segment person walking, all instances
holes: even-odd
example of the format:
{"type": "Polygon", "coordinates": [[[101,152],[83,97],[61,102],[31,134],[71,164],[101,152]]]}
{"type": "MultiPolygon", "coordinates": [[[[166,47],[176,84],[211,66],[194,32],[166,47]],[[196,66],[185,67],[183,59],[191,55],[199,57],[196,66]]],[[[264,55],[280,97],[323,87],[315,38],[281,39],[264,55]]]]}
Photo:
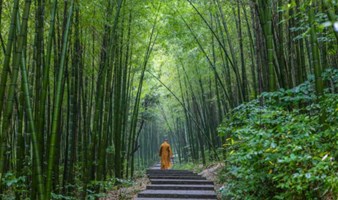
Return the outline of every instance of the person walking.
{"type": "Polygon", "coordinates": [[[161,144],[160,148],[159,155],[161,158],[161,170],[166,170],[170,168],[171,166],[171,158],[173,158],[173,154],[169,143],[167,138],[165,138],[163,143],[161,144]]]}

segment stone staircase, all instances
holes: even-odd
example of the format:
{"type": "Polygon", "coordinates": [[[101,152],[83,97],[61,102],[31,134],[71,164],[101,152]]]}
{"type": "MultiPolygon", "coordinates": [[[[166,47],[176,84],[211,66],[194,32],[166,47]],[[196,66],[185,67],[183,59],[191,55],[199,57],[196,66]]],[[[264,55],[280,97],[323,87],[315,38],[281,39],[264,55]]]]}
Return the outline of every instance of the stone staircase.
{"type": "Polygon", "coordinates": [[[150,180],[151,184],[147,186],[146,190],[139,193],[136,200],[181,200],[200,200],[202,199],[207,200],[217,199],[217,196],[214,190],[214,185],[212,181],[208,181],[203,177],[192,172],[187,170],[160,170],[158,165],[157,165],[147,170],[147,174],[150,180]]]}

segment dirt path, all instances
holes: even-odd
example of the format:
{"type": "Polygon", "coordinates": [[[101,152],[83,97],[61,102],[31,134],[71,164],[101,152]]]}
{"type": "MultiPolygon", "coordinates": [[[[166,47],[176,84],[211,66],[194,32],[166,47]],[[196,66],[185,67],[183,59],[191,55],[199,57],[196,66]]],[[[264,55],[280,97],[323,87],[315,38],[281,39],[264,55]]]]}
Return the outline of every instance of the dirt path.
{"type": "Polygon", "coordinates": [[[100,198],[100,200],[131,200],[136,198],[138,192],[139,192],[146,189],[147,184],[151,183],[150,182],[149,179],[145,176],[140,178],[135,179],[133,185],[129,187],[124,187],[117,190],[111,191],[109,192],[105,198],[100,198]]]}

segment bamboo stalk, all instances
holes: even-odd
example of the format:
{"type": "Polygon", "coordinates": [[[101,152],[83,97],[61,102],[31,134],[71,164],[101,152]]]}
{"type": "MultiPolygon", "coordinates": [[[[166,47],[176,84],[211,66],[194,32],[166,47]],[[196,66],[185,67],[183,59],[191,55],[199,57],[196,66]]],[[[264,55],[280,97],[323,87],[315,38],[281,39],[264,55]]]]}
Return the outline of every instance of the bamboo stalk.
{"type": "MultiPolygon", "coordinates": [[[[13,4],[13,9],[11,15],[11,21],[9,31],[8,38],[6,46],[5,53],[4,63],[2,69],[3,70],[1,74],[0,93],[0,117],[1,117],[3,109],[4,103],[4,98],[8,76],[8,73],[10,73],[10,66],[9,68],[13,44],[17,20],[19,5],[19,0],[15,0],[13,4]]],[[[1,174],[0,177],[1,179],[1,174]]]]}
{"type": "MultiPolygon", "coordinates": [[[[13,59],[13,67],[11,75],[11,81],[10,85],[8,89],[8,95],[6,104],[6,108],[4,113],[2,125],[2,131],[0,135],[0,177],[1,179],[4,172],[4,166],[5,158],[4,154],[6,149],[6,145],[7,139],[10,133],[11,126],[11,122],[16,89],[17,85],[17,81],[19,74],[19,69],[21,62],[21,57],[23,52],[25,40],[27,36],[28,22],[28,18],[30,11],[31,4],[31,0],[26,0],[24,10],[22,17],[22,21],[18,35],[17,43],[17,47],[15,49],[15,53],[13,59]]],[[[10,66],[4,66],[6,70],[10,66]]],[[[11,19],[17,19],[15,16],[11,19]]],[[[16,8],[12,12],[17,11],[16,8]]],[[[2,89],[5,89],[4,85],[2,89]]],[[[3,92],[5,90],[0,90],[3,92]]],[[[0,188],[1,186],[3,184],[0,184],[0,188]]],[[[7,79],[7,76],[4,78],[7,79]]],[[[10,27],[13,28],[15,27],[10,27]]],[[[0,190],[1,192],[1,187],[0,190]]]]}
{"type": "Polygon", "coordinates": [[[66,52],[68,48],[68,37],[69,31],[71,24],[72,14],[73,12],[74,0],[72,0],[71,3],[68,14],[63,41],[62,51],[61,56],[60,65],[58,75],[57,83],[56,87],[55,100],[53,112],[52,127],[50,140],[50,144],[48,162],[47,174],[46,185],[46,191],[45,196],[48,200],[49,199],[51,198],[52,186],[52,180],[54,164],[55,154],[56,156],[57,134],[60,114],[62,91],[62,84],[64,77],[65,62],[66,56],[66,52]]]}

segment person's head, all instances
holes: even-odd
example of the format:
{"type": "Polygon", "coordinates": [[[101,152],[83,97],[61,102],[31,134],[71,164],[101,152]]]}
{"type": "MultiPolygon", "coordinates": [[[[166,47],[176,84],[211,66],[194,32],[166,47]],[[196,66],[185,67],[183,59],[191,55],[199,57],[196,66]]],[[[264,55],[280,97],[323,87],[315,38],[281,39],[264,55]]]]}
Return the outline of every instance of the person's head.
{"type": "Polygon", "coordinates": [[[164,142],[168,142],[168,138],[164,138],[164,142]]]}

